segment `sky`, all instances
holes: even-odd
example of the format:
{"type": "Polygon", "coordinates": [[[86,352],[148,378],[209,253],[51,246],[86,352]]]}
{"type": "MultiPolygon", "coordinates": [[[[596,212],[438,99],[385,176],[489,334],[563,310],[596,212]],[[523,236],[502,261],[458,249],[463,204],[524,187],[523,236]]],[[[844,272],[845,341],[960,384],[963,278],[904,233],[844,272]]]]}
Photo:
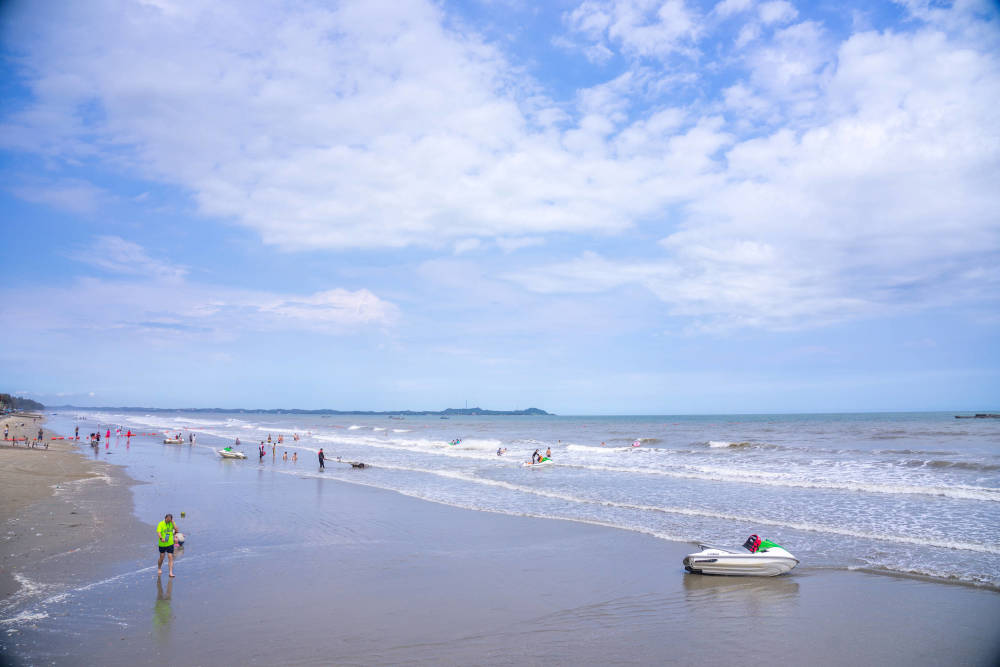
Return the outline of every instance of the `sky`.
{"type": "Polygon", "coordinates": [[[536,407],[560,414],[651,414],[1000,409],[1000,9],[992,1],[562,0],[271,2],[151,0],[40,1],[0,3],[0,386],[49,405],[434,410],[467,405],[506,410],[536,407]]]}

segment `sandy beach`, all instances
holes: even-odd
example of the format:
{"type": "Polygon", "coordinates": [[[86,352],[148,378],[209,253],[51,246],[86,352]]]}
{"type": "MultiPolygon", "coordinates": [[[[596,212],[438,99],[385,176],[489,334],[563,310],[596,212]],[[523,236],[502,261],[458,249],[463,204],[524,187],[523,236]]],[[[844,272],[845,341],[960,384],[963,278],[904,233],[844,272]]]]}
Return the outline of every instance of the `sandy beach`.
{"type": "Polygon", "coordinates": [[[13,414],[0,419],[0,429],[9,428],[8,440],[0,445],[0,605],[8,605],[27,589],[32,589],[39,580],[54,582],[78,580],[80,573],[92,572],[90,555],[103,550],[112,536],[133,535],[139,523],[133,519],[129,510],[132,500],[128,487],[132,483],[119,467],[87,457],[70,440],[52,439],[56,434],[43,428],[44,443],[31,448],[30,443],[44,423],[44,417],[28,414],[13,414]]]}
{"type": "Polygon", "coordinates": [[[680,561],[694,546],[598,525],[460,509],[366,486],[369,471],[331,464],[320,474],[310,460],[299,467],[269,461],[226,461],[149,438],[94,451],[95,461],[56,440],[47,450],[4,450],[4,475],[22,480],[19,486],[4,484],[4,573],[22,588],[5,599],[0,638],[6,661],[15,664],[144,664],[353,665],[728,664],[751,655],[789,664],[836,665],[991,665],[999,654],[1000,594],[991,590],[908,577],[803,566],[777,579],[706,577],[684,573],[680,561]],[[165,511],[173,511],[189,540],[177,558],[177,579],[156,576],[153,526],[165,511]],[[143,484],[134,485],[112,461],[123,463],[143,484]]]}

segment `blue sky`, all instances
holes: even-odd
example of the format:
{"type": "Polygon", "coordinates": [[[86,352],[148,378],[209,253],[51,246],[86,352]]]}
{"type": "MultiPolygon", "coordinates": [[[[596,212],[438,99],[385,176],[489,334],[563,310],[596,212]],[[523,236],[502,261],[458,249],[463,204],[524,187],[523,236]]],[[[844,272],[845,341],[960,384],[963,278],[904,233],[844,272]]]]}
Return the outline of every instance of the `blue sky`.
{"type": "Polygon", "coordinates": [[[1000,23],[995,3],[630,0],[407,2],[94,2],[13,2],[0,8],[0,205],[6,249],[0,269],[3,389],[53,404],[326,408],[345,409],[541,408],[565,414],[997,409],[1000,405],[1000,23]]]}

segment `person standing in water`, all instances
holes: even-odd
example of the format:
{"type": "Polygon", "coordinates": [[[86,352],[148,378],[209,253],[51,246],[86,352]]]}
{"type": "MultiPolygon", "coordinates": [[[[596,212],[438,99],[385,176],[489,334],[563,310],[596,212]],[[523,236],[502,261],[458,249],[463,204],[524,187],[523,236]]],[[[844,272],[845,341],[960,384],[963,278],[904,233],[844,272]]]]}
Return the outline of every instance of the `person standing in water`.
{"type": "Polygon", "coordinates": [[[174,534],[176,529],[173,523],[173,515],[168,513],[165,516],[163,521],[159,522],[157,529],[159,554],[158,567],[158,574],[162,574],[162,565],[165,555],[168,560],[168,569],[169,577],[174,577],[173,569],[174,559],[174,534]]]}
{"type": "Polygon", "coordinates": [[[319,466],[321,470],[325,470],[325,456],[324,452],[321,447],[318,453],[319,466]]]}
{"type": "Polygon", "coordinates": [[[551,453],[551,447],[547,448],[545,455],[545,458],[550,459],[551,459],[552,454],[551,453]]]}

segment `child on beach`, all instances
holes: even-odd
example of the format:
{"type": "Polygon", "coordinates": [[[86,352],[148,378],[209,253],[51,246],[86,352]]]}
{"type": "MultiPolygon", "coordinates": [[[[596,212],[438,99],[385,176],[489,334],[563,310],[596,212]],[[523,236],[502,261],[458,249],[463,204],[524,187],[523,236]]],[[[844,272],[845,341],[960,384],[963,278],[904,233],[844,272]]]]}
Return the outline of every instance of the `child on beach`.
{"type": "Polygon", "coordinates": [[[283,452],[283,461],[287,461],[288,459],[287,450],[283,452]]]}

